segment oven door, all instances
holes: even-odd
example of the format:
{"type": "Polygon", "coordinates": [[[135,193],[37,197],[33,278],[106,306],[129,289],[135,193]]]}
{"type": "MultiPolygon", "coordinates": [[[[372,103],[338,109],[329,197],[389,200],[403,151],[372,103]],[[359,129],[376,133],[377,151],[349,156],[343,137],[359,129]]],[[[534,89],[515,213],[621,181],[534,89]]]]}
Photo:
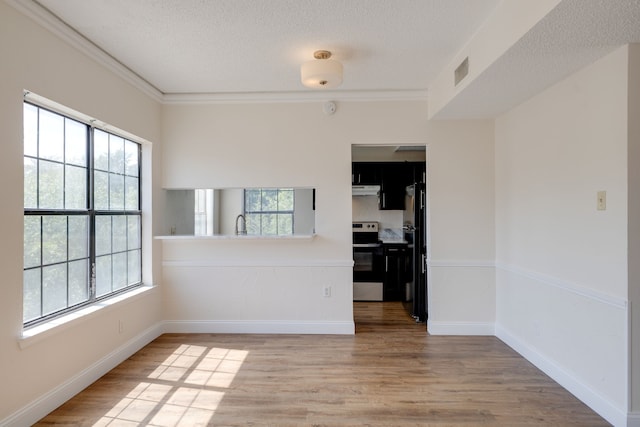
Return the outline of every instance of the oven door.
{"type": "Polygon", "coordinates": [[[353,250],[354,265],[353,274],[353,301],[383,301],[383,295],[384,261],[382,245],[361,245],[355,244],[353,250]]]}
{"type": "Polygon", "coordinates": [[[382,246],[378,244],[370,245],[359,245],[355,244],[353,250],[353,257],[354,261],[353,274],[353,282],[383,282],[383,255],[382,246]]]}

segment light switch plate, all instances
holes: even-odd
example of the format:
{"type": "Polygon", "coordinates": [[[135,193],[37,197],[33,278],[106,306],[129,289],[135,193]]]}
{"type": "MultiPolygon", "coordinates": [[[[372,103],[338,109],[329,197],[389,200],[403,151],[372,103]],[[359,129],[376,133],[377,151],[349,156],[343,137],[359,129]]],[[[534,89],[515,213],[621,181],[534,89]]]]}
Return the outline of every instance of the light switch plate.
{"type": "Polygon", "coordinates": [[[597,194],[597,210],[606,210],[606,191],[598,191],[597,194]]]}

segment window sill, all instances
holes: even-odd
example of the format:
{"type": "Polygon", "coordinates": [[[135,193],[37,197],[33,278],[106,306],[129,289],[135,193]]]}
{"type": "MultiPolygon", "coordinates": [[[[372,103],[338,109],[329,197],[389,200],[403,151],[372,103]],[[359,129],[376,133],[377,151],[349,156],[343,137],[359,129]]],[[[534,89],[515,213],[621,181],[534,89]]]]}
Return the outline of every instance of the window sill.
{"type": "Polygon", "coordinates": [[[21,335],[18,340],[19,348],[24,349],[34,344],[52,336],[70,327],[80,320],[84,321],[86,318],[124,301],[130,302],[145,294],[152,291],[156,287],[149,285],[144,285],[131,290],[80,309],[78,310],[23,330],[21,335]]]}

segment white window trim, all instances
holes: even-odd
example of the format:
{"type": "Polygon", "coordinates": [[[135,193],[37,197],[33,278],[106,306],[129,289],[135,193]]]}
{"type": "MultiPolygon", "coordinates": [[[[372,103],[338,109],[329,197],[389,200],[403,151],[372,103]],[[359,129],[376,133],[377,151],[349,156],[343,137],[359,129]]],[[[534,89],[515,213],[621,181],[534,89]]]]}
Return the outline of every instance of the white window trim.
{"type": "Polygon", "coordinates": [[[151,142],[139,137],[124,130],[108,124],[104,122],[55,102],[26,90],[23,91],[24,100],[45,108],[55,112],[99,129],[109,133],[112,133],[125,138],[142,145],[151,144],[151,142]]]}
{"type": "MultiPolygon", "coordinates": [[[[133,289],[103,300],[99,301],[77,310],[24,329],[18,339],[18,343],[21,349],[24,349],[53,336],[67,329],[87,320],[87,319],[100,313],[101,314],[117,305],[133,302],[157,288],[156,286],[148,285],[143,285],[133,289]]],[[[118,328],[117,324],[114,328],[118,328]]]]}

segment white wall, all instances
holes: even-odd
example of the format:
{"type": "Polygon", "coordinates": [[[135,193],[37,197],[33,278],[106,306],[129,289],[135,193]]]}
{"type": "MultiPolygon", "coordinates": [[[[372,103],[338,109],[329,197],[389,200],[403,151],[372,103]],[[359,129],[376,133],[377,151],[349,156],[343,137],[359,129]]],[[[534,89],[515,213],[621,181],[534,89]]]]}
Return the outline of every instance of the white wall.
{"type": "Polygon", "coordinates": [[[496,119],[496,193],[497,331],[499,336],[612,422],[622,422],[627,406],[627,48],[622,48],[496,119]],[[607,191],[607,210],[596,211],[596,194],[600,189],[607,191]]]}
{"type": "MultiPolygon", "coordinates": [[[[48,404],[58,405],[60,396],[74,389],[68,387],[74,380],[91,381],[93,376],[108,368],[114,360],[129,355],[118,351],[124,348],[134,351],[137,345],[142,345],[161,318],[160,292],[152,290],[127,302],[115,304],[80,320],[71,322],[54,333],[37,340],[30,340],[25,348],[18,346],[22,328],[23,169],[22,116],[23,89],[28,90],[153,142],[160,140],[160,106],[105,69],[38,26],[4,2],[0,2],[0,108],[0,138],[2,149],[0,164],[4,183],[0,189],[3,208],[0,212],[2,232],[0,248],[0,269],[2,273],[0,290],[0,424],[18,410],[28,408],[11,419],[17,425],[29,425],[48,404]],[[118,320],[123,320],[125,327],[123,333],[118,332],[118,320]],[[28,406],[41,399],[44,405],[28,406]],[[55,389],[59,392],[58,396],[47,394],[55,389]]],[[[144,241],[147,256],[144,269],[145,281],[159,278],[161,270],[153,268],[150,256],[155,253],[159,257],[160,246],[152,248],[151,237],[153,224],[149,221],[145,230],[144,241]]],[[[160,151],[146,145],[145,184],[151,186],[150,164],[158,166],[160,151]]],[[[151,219],[152,197],[145,197],[143,209],[147,218],[151,219]]]]}
{"type": "MultiPolygon", "coordinates": [[[[450,312],[465,313],[465,326],[479,322],[484,326],[493,320],[495,293],[492,280],[493,268],[474,281],[475,261],[493,260],[493,124],[487,121],[427,123],[426,103],[421,101],[387,101],[383,102],[338,102],[338,111],[332,116],[323,115],[321,103],[165,105],[163,115],[164,185],[168,187],[316,187],[316,237],[311,240],[289,241],[164,241],[165,311],[175,330],[264,329],[267,319],[276,331],[353,331],[352,301],[351,194],[351,144],[427,144],[431,176],[432,257],[449,262],[437,267],[445,272],[432,280],[432,287],[440,292],[432,301],[434,309],[433,321],[455,319],[450,312]],[[332,296],[326,299],[321,291],[324,285],[332,285],[332,296]],[[444,291],[455,286],[457,295],[444,291]]],[[[454,328],[462,325],[449,323],[454,328]]]]}
{"type": "Polygon", "coordinates": [[[429,122],[437,126],[437,132],[430,135],[430,140],[447,142],[429,144],[427,155],[427,204],[430,241],[428,245],[428,301],[429,309],[428,330],[434,334],[484,334],[493,335],[495,315],[495,289],[494,268],[495,246],[493,171],[494,154],[492,122],[482,122],[481,128],[461,127],[459,121],[429,122]]]}
{"type": "Polygon", "coordinates": [[[374,195],[369,195],[365,196],[352,196],[352,217],[353,221],[374,221],[379,223],[380,231],[386,228],[391,229],[398,229],[402,228],[403,222],[403,211],[397,210],[380,210],[378,206],[378,197],[374,195]]]}

